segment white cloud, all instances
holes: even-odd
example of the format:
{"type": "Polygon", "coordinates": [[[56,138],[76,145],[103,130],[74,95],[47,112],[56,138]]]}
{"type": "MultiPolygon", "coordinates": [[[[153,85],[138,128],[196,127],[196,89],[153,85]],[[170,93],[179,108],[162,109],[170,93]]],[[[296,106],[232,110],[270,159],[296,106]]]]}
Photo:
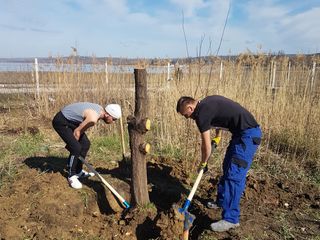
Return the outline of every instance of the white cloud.
{"type": "Polygon", "coordinates": [[[176,5],[181,9],[183,10],[185,17],[192,17],[195,15],[195,11],[196,11],[207,6],[208,4],[203,0],[171,0],[169,1],[176,5]]]}
{"type": "MultiPolygon", "coordinates": [[[[283,50],[288,53],[293,53],[306,50],[315,51],[319,45],[314,43],[320,42],[320,28],[317,19],[320,13],[319,8],[311,8],[302,12],[294,11],[293,6],[282,4],[276,1],[266,0],[262,1],[251,1],[246,5],[241,7],[246,11],[248,20],[237,27],[240,32],[247,34],[248,38],[245,41],[252,41],[257,44],[261,44],[266,51],[278,51],[283,50]]],[[[234,31],[236,30],[229,27],[228,25],[228,31],[234,31]]],[[[235,46],[240,45],[239,43],[235,43],[235,46]]]]}
{"type": "Polygon", "coordinates": [[[320,42],[320,25],[318,21],[316,20],[319,18],[320,14],[320,9],[319,7],[317,8],[313,8],[305,12],[301,13],[291,16],[289,16],[286,18],[281,22],[282,26],[282,30],[293,35],[296,35],[301,37],[302,38],[311,38],[316,39],[320,42]]]}
{"type": "Polygon", "coordinates": [[[320,15],[320,7],[308,8],[298,8],[287,2],[272,0],[247,1],[229,0],[171,0],[166,5],[162,5],[158,2],[147,7],[142,4],[148,4],[148,0],[138,1],[139,8],[130,8],[132,3],[127,0],[57,0],[53,1],[33,0],[24,1],[12,0],[0,0],[0,34],[5,37],[0,38],[0,57],[8,56],[13,53],[19,56],[34,55],[42,51],[44,56],[49,52],[69,55],[71,46],[77,41],[79,53],[84,55],[93,53],[99,56],[125,56],[144,57],[185,56],[185,42],[182,27],[182,9],[184,13],[184,26],[189,48],[190,55],[195,56],[201,40],[204,36],[203,53],[207,52],[211,41],[212,52],[215,53],[219,43],[230,1],[232,6],[221,49],[219,54],[227,54],[230,49],[233,54],[249,49],[255,51],[260,43],[266,51],[272,50],[276,51],[281,50],[288,52],[319,48],[320,36],[320,28],[317,20],[320,15]],[[244,16],[240,20],[238,16],[239,12],[244,16]]]}
{"type": "Polygon", "coordinates": [[[123,15],[128,13],[129,11],[126,0],[102,0],[104,1],[107,8],[112,12],[116,14],[123,15]]]}
{"type": "Polygon", "coordinates": [[[314,51],[319,48],[320,42],[320,26],[317,20],[320,15],[320,7],[316,8],[313,8],[307,11],[291,16],[289,16],[282,21],[281,24],[282,25],[281,30],[282,35],[284,44],[294,45],[291,47],[297,48],[297,51],[304,49],[308,49],[308,46],[310,51],[314,51]]]}
{"type": "Polygon", "coordinates": [[[247,12],[250,15],[248,16],[251,21],[259,21],[277,19],[284,17],[289,11],[289,9],[285,6],[273,3],[272,1],[265,1],[261,0],[259,1],[251,1],[247,4],[245,5],[244,3],[243,7],[247,12]]]}

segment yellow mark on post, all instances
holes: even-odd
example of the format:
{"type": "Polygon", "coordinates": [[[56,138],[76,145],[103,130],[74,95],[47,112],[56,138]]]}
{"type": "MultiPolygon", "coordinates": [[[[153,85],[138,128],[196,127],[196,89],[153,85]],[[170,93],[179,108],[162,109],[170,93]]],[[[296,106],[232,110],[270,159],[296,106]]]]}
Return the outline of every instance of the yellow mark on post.
{"type": "Polygon", "coordinates": [[[148,132],[151,128],[151,123],[150,119],[146,119],[145,127],[147,131],[148,129],[148,132]]]}

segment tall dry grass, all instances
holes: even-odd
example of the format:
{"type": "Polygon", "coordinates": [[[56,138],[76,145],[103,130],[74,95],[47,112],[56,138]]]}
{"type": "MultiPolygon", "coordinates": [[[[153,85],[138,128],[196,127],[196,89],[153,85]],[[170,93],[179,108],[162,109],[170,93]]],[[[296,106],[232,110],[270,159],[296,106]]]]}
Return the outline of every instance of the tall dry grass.
{"type": "MultiPolygon", "coordinates": [[[[156,150],[170,147],[174,151],[180,151],[183,156],[198,159],[200,137],[194,122],[183,118],[175,112],[176,102],[181,95],[189,95],[199,99],[209,95],[216,94],[223,95],[240,103],[253,113],[263,130],[264,138],[262,149],[271,150],[292,160],[297,159],[319,159],[320,133],[319,121],[320,117],[320,75],[318,67],[313,83],[311,82],[312,72],[312,62],[320,63],[320,59],[300,55],[290,59],[285,56],[272,56],[243,54],[234,59],[224,60],[217,58],[212,58],[209,64],[202,59],[184,65],[183,78],[167,81],[167,73],[148,73],[148,92],[149,96],[148,115],[153,124],[152,131],[146,136],[156,150]],[[276,66],[275,87],[272,89],[274,64],[276,66]],[[223,68],[222,77],[220,73],[220,64],[223,60],[223,68]]],[[[50,118],[66,104],[79,101],[90,101],[104,105],[111,102],[117,102],[122,105],[124,116],[132,114],[134,110],[134,82],[133,73],[127,73],[123,71],[109,73],[107,83],[105,73],[100,71],[93,71],[89,73],[79,72],[82,62],[76,62],[71,58],[69,62],[57,61],[58,65],[70,64],[75,67],[72,71],[52,72],[40,72],[40,83],[55,91],[42,91],[36,103],[39,116],[44,116],[50,118]]],[[[106,126],[103,131],[99,126],[91,130],[91,134],[118,134],[118,130],[111,126],[106,126]]],[[[148,64],[142,60],[137,62],[137,66],[146,66],[148,72],[148,64]]],[[[112,65],[111,59],[108,64],[112,65]]],[[[98,65],[102,63],[94,62],[98,65]]],[[[224,135],[228,138],[228,134],[224,135]]]]}

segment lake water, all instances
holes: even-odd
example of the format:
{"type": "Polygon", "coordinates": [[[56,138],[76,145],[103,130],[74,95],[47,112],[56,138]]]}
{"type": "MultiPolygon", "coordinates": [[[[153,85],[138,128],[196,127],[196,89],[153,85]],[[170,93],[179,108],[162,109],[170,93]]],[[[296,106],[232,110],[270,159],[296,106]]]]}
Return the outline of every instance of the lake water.
{"type": "MultiPolygon", "coordinates": [[[[76,65],[68,64],[43,63],[38,63],[39,71],[50,72],[105,72],[105,64],[80,64],[76,65]]],[[[30,72],[34,70],[34,63],[0,62],[0,72],[30,72]]],[[[135,67],[132,65],[108,65],[107,71],[110,73],[115,73],[119,72],[124,73],[133,73],[135,67]]],[[[147,68],[147,73],[168,73],[168,66],[151,66],[147,68]]],[[[173,71],[174,68],[173,65],[170,67],[170,71],[173,71]]]]}

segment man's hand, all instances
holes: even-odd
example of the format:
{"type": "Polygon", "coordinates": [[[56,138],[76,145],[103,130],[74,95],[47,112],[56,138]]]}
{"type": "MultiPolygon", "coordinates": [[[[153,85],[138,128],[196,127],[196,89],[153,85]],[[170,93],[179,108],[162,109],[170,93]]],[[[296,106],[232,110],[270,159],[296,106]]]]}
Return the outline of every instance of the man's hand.
{"type": "Polygon", "coordinates": [[[75,139],[79,141],[81,133],[79,130],[75,129],[73,135],[74,133],[74,137],[77,138],[75,139]]]}
{"type": "Polygon", "coordinates": [[[213,138],[211,142],[211,145],[215,147],[217,147],[217,146],[220,142],[221,138],[222,137],[218,136],[214,138],[213,138]]]}
{"type": "Polygon", "coordinates": [[[203,163],[200,163],[199,167],[198,168],[198,174],[203,168],[203,173],[206,173],[208,170],[208,166],[207,162],[203,163]]]}

